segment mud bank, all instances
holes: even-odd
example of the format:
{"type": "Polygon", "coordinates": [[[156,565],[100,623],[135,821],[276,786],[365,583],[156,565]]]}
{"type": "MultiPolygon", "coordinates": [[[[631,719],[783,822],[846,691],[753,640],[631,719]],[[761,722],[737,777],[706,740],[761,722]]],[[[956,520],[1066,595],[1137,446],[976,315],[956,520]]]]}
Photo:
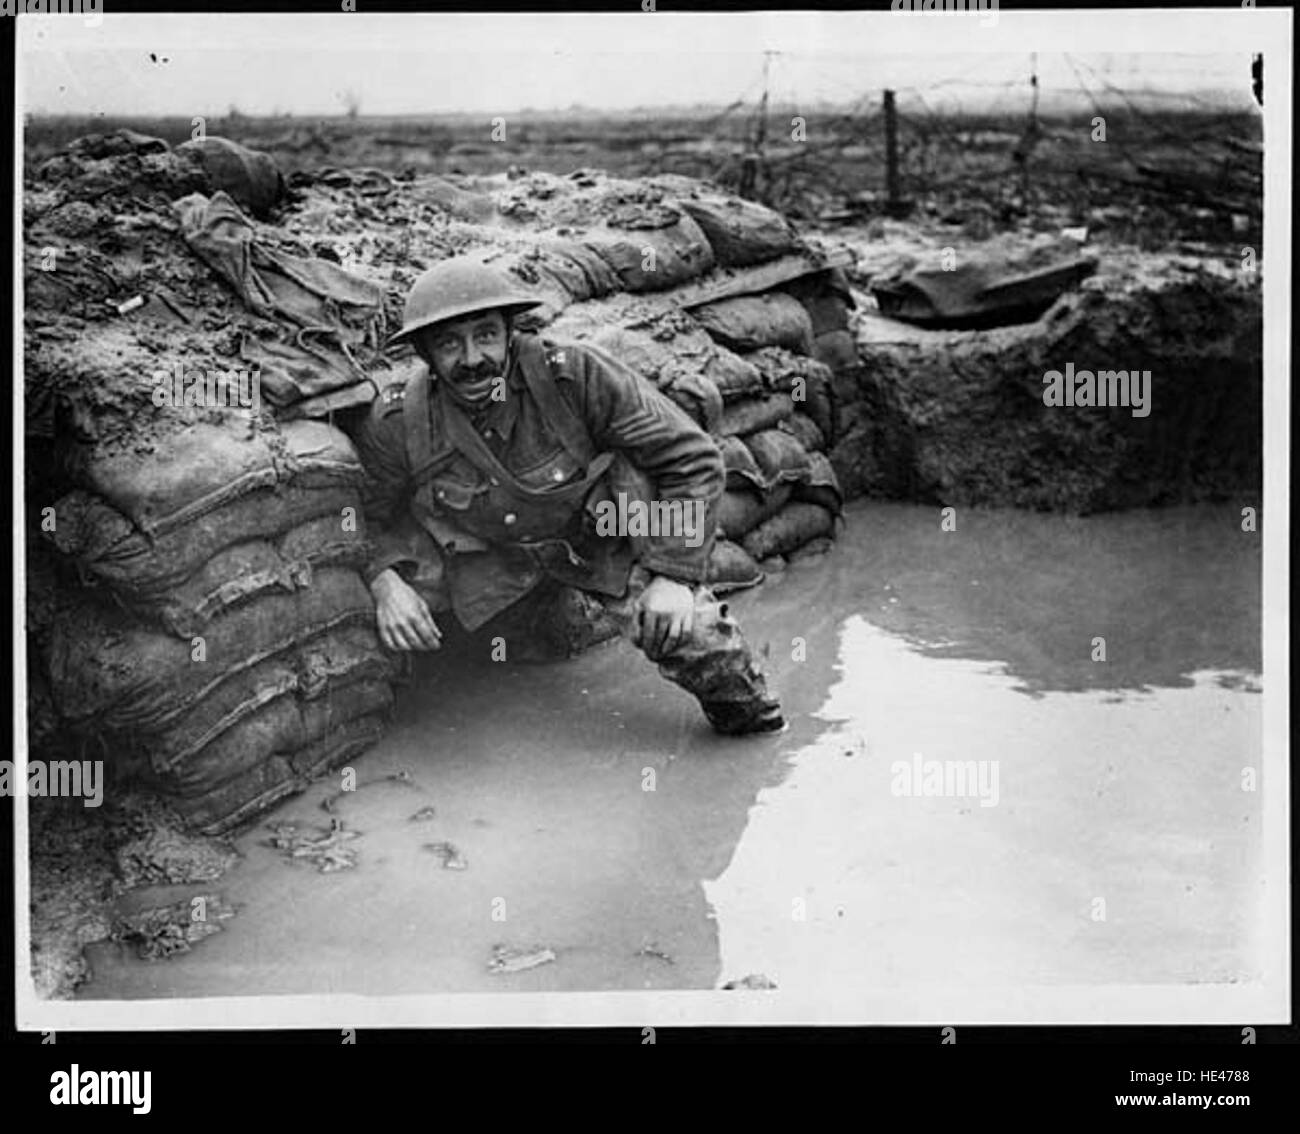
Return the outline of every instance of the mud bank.
{"type": "MultiPolygon", "coordinates": [[[[962,981],[1251,980],[1259,969],[1257,895],[1247,883],[1262,856],[1256,797],[1241,792],[1236,776],[1259,752],[1259,550],[1230,505],[1081,518],[971,509],[945,534],[934,509],[861,503],[851,506],[844,538],[830,554],[798,563],[733,602],[748,635],[768,651],[793,727],[778,737],[732,742],[709,734],[694,704],[620,641],[605,644],[566,664],[493,664],[488,652],[423,658],[399,700],[393,729],[359,764],[355,793],[322,782],[266,819],[326,828],[335,817],[355,832],[356,868],[327,873],[286,857],[262,823],[234,840],[242,859],[213,887],[236,913],[217,933],[166,961],[146,962],[128,947],[103,943],[87,950],[95,976],[78,994],[90,999],[254,994],[709,988],[759,975],[785,988],[915,985],[955,964],[948,943],[963,939],[962,981]],[[928,758],[1001,761],[1001,800],[899,797],[890,791],[892,763],[920,751],[928,758]],[[530,959],[555,955],[517,973],[492,970],[502,949],[530,959]],[[1093,896],[1106,895],[1113,915],[1100,932],[1088,913],[1093,896]],[[802,934],[790,929],[793,899],[806,903],[802,934]],[[1094,636],[1107,636],[1108,661],[1091,661],[1094,636]],[[444,844],[455,846],[465,869],[448,868],[444,844]]],[[[127,907],[184,900],[196,886],[136,890],[127,907]]]]}
{"type": "MultiPolygon", "coordinates": [[[[990,245],[961,240],[960,234],[889,228],[849,242],[858,256],[856,337],[861,370],[837,375],[838,422],[832,459],[847,494],[939,503],[1088,512],[1224,499],[1240,492],[1257,498],[1262,488],[1262,290],[1259,272],[1244,270],[1241,248],[1155,254],[1108,242],[1089,248],[1099,259],[1098,274],[1066,293],[1036,322],[981,331],[927,330],[881,316],[868,286],[900,262],[939,268],[943,251],[957,258],[982,255],[990,245]],[[1044,374],[1067,369],[1149,372],[1149,401],[1140,417],[1129,406],[1045,406],[1044,374]]],[[[1006,255],[1022,252],[1036,239],[1027,234],[993,242],[1006,255]]]]}

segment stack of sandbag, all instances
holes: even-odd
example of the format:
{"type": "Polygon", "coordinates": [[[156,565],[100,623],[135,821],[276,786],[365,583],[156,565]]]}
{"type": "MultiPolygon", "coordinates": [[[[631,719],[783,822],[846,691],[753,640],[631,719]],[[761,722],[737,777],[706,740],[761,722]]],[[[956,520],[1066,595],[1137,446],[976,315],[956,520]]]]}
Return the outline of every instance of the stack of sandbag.
{"type": "Polygon", "coordinates": [[[731,341],[750,350],[745,354],[734,353],[704,330],[710,321],[681,310],[650,311],[642,304],[617,298],[572,305],[543,332],[557,339],[584,341],[628,365],[653,384],[717,439],[727,468],[726,488],[719,512],[719,536],[711,564],[711,581],[719,592],[761,582],[766,568],[780,568],[787,556],[824,549],[832,538],[843,504],[838,482],[825,452],[834,430],[832,372],[826,365],[777,343],[790,341],[807,348],[807,315],[796,299],[773,292],[761,304],[779,313],[770,324],[748,315],[752,334],[731,341]]]}
{"type": "Polygon", "coordinates": [[[103,736],[128,773],[139,773],[171,798],[180,812],[206,832],[226,831],[377,740],[391,701],[392,666],[374,635],[374,605],[360,575],[369,553],[360,506],[362,469],[350,440],[337,429],[313,420],[277,424],[250,414],[195,416],[154,437],[96,445],[81,462],[81,485],[55,502],[47,537],[95,586],[70,598],[53,622],[48,659],[50,687],[61,716],[76,730],[103,736]]]}
{"type": "MultiPolygon", "coordinates": [[[[777,568],[791,554],[824,548],[833,536],[843,500],[826,452],[834,437],[834,365],[856,365],[856,349],[843,353],[848,324],[847,281],[831,272],[785,289],[735,296],[682,311],[638,301],[637,294],[679,284],[688,276],[675,270],[653,279],[652,273],[620,280],[629,295],[572,292],[558,317],[545,310],[539,320],[545,334],[589,342],[641,373],[719,440],[729,471],[711,572],[717,590],[750,585],[763,579],[760,561],[777,568]]],[[[646,261],[663,263],[658,247],[642,239],[659,224],[682,229],[681,213],[695,223],[712,253],[695,264],[727,270],[753,267],[805,248],[785,218],[759,204],[717,194],[685,178],[653,178],[649,186],[578,176],[576,191],[559,178],[543,182],[548,195],[540,205],[529,205],[539,183],[516,184],[512,192],[531,218],[572,225],[590,213],[592,199],[617,214],[642,216],[632,234],[654,252],[646,261]]]]}
{"type": "Polygon", "coordinates": [[[422,270],[435,261],[453,255],[477,255],[512,273],[544,303],[522,319],[526,325],[544,326],[571,304],[612,296],[666,292],[718,270],[752,266],[807,247],[784,218],[767,208],[719,193],[693,179],[671,175],[629,180],[586,169],[564,176],[538,172],[522,176],[390,178],[375,171],[322,170],[293,176],[297,202],[283,213],[281,231],[321,249],[329,248],[346,267],[354,264],[393,295],[401,298],[422,270]]]}
{"type": "Polygon", "coordinates": [[[843,269],[835,268],[819,276],[792,281],[783,288],[786,293],[798,299],[808,313],[813,343],[812,356],[838,375],[856,372],[862,365],[858,352],[856,337],[851,327],[851,314],[855,307],[849,280],[843,269]]]}
{"type": "Polygon", "coordinates": [[[834,425],[831,372],[823,363],[778,346],[766,346],[739,357],[757,373],[760,384],[753,390],[736,393],[724,401],[719,439],[728,475],[719,517],[721,536],[737,543],[754,561],[774,568],[796,553],[810,554],[828,547],[844,502],[836,476],[825,453],[834,425]]]}

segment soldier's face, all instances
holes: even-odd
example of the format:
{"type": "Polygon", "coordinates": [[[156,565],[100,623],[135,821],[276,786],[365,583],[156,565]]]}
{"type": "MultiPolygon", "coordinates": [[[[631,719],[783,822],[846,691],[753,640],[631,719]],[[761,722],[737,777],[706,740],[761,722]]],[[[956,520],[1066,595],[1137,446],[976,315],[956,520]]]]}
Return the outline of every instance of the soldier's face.
{"type": "Polygon", "coordinates": [[[503,312],[490,311],[434,325],[422,336],[421,343],[430,365],[438,378],[455,386],[458,393],[468,401],[482,401],[491,394],[494,381],[505,374],[508,351],[508,328],[503,312]]]}

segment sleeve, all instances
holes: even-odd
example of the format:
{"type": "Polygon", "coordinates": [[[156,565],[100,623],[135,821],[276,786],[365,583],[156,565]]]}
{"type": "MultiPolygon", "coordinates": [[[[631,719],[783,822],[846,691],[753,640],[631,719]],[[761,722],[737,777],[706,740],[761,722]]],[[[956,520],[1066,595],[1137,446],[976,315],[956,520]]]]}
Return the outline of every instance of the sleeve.
{"type": "Polygon", "coordinates": [[[622,452],[654,485],[655,507],[681,502],[685,522],[642,541],[637,563],[648,571],[691,583],[704,582],[715,537],[718,505],[726,482],[723,458],[715,442],[688,415],[634,371],[601,350],[586,345],[565,347],[574,360],[579,407],[598,450],[622,452]]]}
{"type": "Polygon", "coordinates": [[[373,550],[370,560],[362,574],[367,586],[386,569],[395,567],[407,577],[417,568],[427,543],[409,510],[411,489],[401,411],[388,409],[376,401],[370,415],[358,431],[355,440],[365,472],[362,493],[362,506],[373,550]]]}

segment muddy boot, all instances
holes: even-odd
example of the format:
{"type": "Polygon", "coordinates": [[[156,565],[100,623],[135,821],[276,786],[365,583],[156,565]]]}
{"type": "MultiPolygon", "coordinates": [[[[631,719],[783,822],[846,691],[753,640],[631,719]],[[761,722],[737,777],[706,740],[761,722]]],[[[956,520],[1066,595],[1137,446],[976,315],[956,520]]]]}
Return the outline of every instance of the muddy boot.
{"type": "Polygon", "coordinates": [[[696,697],[714,730],[723,735],[741,735],[778,731],[785,725],[778,700],[768,692],[765,676],[757,664],[737,622],[728,615],[727,605],[709,601],[697,605],[695,626],[688,640],[658,661],[661,674],[696,697]]]}

